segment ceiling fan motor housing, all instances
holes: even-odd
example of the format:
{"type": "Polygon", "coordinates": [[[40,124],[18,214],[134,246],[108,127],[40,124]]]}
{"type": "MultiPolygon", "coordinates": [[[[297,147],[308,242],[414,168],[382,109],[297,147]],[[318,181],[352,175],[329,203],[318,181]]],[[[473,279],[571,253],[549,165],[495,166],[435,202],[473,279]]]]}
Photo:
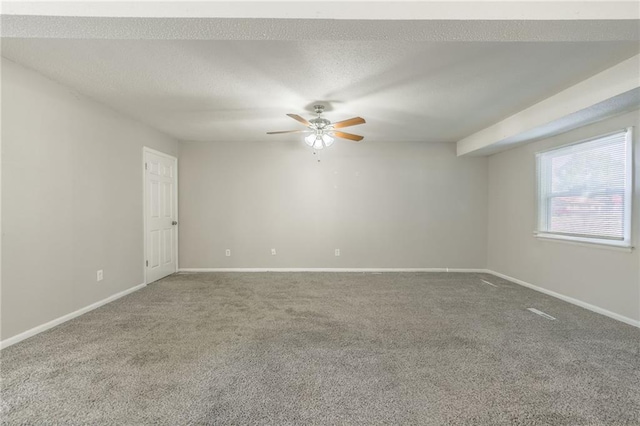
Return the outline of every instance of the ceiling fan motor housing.
{"type": "Polygon", "coordinates": [[[321,117],[321,115],[324,111],[324,105],[314,105],[315,114],[319,114],[317,118],[311,119],[309,121],[313,126],[316,130],[318,134],[321,134],[321,131],[327,129],[331,123],[330,121],[321,117]]]}
{"type": "Polygon", "coordinates": [[[313,126],[316,129],[320,130],[328,128],[328,127],[331,123],[329,120],[319,117],[309,120],[309,121],[313,126]]]}

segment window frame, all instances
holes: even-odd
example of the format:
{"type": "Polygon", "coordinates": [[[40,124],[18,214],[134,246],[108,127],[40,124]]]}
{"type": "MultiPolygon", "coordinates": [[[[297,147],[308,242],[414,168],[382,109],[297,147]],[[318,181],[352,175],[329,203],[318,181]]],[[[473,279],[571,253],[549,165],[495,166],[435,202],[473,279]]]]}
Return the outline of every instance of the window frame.
{"type": "Polygon", "coordinates": [[[634,151],[633,126],[558,146],[535,153],[535,175],[536,189],[535,193],[536,219],[536,227],[533,235],[539,238],[569,242],[582,243],[621,248],[632,249],[632,212],[634,201],[633,197],[635,180],[634,173],[634,151]],[[549,216],[549,203],[543,199],[548,199],[549,194],[545,192],[548,185],[543,185],[543,179],[549,178],[550,170],[543,174],[542,168],[542,158],[543,154],[573,146],[609,137],[621,133],[625,133],[626,163],[624,197],[623,238],[619,239],[607,237],[597,237],[575,234],[568,234],[556,232],[549,232],[547,227],[549,216]]]}

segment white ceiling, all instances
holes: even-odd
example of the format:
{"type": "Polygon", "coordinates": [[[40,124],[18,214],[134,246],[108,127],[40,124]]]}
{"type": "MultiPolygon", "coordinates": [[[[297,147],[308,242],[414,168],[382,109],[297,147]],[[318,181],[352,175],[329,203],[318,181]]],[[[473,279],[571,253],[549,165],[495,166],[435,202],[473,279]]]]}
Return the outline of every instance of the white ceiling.
{"type": "Polygon", "coordinates": [[[12,15],[94,17],[161,17],[252,18],[323,19],[362,20],[440,20],[444,19],[463,20],[601,20],[640,18],[640,5],[634,0],[498,0],[372,0],[342,0],[338,1],[298,0],[222,0],[194,1],[186,0],[160,1],[146,0],[142,1],[114,2],[84,0],[70,1],[48,1],[6,0],[3,4],[3,13],[12,15]]]}
{"type": "Polygon", "coordinates": [[[316,100],[328,106],[327,119],[339,120],[358,115],[366,118],[367,124],[351,129],[372,141],[456,141],[617,63],[637,53],[639,43],[626,41],[594,42],[481,42],[335,41],[139,40],[3,38],[1,55],[37,71],[181,140],[214,141],[259,141],[268,138],[293,138],[297,136],[265,136],[266,131],[301,128],[286,113],[308,114],[316,100]]]}

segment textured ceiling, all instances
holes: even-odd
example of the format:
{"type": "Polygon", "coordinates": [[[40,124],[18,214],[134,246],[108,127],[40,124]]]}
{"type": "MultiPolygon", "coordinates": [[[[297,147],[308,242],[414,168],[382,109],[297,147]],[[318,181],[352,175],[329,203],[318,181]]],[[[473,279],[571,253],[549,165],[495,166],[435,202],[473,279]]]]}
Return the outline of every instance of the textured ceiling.
{"type": "Polygon", "coordinates": [[[266,136],[265,131],[301,128],[284,113],[306,113],[316,100],[328,105],[327,118],[333,121],[358,115],[367,119],[367,124],[352,129],[369,140],[388,141],[455,141],[504,118],[637,53],[638,41],[592,42],[481,42],[387,41],[322,41],[136,40],[3,38],[1,54],[182,140],[215,141],[257,141],[269,138],[292,139],[297,136],[266,136]]]}

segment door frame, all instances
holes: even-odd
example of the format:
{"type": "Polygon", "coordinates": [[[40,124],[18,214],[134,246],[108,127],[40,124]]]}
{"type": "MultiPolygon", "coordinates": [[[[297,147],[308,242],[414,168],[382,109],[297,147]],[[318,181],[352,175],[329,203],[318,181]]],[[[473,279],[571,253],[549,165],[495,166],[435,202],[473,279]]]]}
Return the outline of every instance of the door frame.
{"type": "Polygon", "coordinates": [[[178,223],[175,229],[176,235],[175,233],[176,249],[175,253],[176,261],[176,273],[179,269],[179,219],[178,196],[178,158],[171,155],[143,145],[142,154],[142,162],[143,200],[143,264],[144,284],[148,285],[147,274],[147,205],[147,175],[145,166],[147,161],[146,154],[149,153],[156,155],[161,156],[175,160],[175,166],[176,164],[174,180],[175,188],[174,193],[175,219],[178,223]]]}

